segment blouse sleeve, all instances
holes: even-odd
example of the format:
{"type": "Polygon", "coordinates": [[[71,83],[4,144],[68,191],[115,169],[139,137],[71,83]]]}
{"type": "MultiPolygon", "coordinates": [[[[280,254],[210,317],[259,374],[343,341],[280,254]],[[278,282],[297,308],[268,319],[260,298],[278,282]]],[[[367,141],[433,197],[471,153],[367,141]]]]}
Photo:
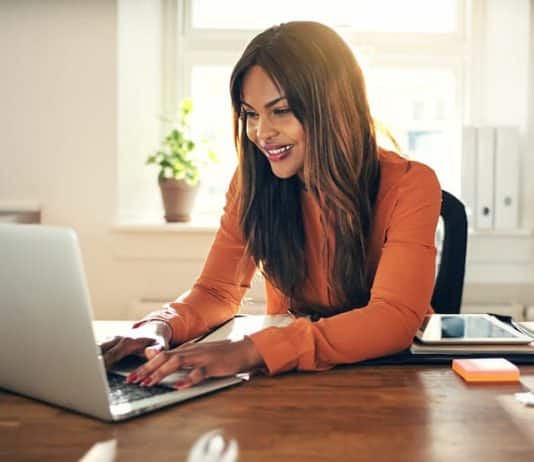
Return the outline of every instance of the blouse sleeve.
{"type": "Polygon", "coordinates": [[[179,344],[204,333],[213,327],[233,317],[239,309],[242,298],[249,287],[255,268],[252,258],[245,257],[245,248],[242,233],[239,225],[236,178],[235,174],[226,195],[226,203],[220,225],[201,273],[191,289],[172,302],[165,305],[162,309],[149,314],[133,326],[137,327],[147,321],[158,320],[166,322],[172,330],[172,344],[179,344]]]}
{"type": "Polygon", "coordinates": [[[367,306],[345,312],[313,323],[302,317],[285,328],[269,328],[250,336],[271,374],[275,374],[296,368],[300,370],[318,370],[330,368],[337,364],[358,362],[363,360],[395,353],[409,346],[425,314],[429,312],[435,272],[435,232],[441,204],[441,189],[434,172],[423,164],[411,163],[411,167],[400,180],[396,201],[386,229],[386,237],[371,290],[371,297],[367,306]]]}

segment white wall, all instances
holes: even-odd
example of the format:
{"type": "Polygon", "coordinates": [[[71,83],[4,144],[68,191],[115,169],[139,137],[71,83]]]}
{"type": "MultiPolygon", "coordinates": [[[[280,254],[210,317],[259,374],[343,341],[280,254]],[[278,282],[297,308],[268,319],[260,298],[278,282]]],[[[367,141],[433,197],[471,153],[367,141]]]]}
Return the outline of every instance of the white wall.
{"type": "MultiPolygon", "coordinates": [[[[154,63],[136,71],[154,84],[149,88],[130,86],[118,88],[118,68],[124,68],[118,54],[119,6],[130,3],[110,0],[32,1],[0,1],[0,204],[23,200],[41,203],[44,223],[73,226],[79,233],[96,314],[100,318],[123,318],[139,315],[131,311],[133,301],[142,298],[170,298],[187,289],[200,269],[213,235],[212,231],[197,232],[177,229],[116,227],[119,202],[130,198],[119,198],[119,184],[136,179],[121,177],[117,167],[131,148],[133,162],[141,160],[158,134],[154,119],[159,104],[161,79],[157,70],[159,38],[154,34],[148,39],[131,42],[121,60],[144,52],[154,63]],[[145,141],[136,141],[140,130],[149,132],[145,141]],[[123,129],[133,123],[137,131],[123,129]],[[144,123],[136,118],[145,113],[144,123]]],[[[533,268],[534,240],[528,235],[519,237],[475,238],[470,247],[471,256],[466,293],[466,301],[521,301],[534,304],[533,268]]],[[[532,149],[534,138],[534,127],[532,87],[520,90],[514,87],[514,98],[529,102],[528,106],[514,106],[511,113],[523,118],[523,159],[525,168],[534,172],[532,149]]],[[[533,224],[534,190],[524,168],[523,199],[526,224],[533,224]]],[[[158,24],[159,4],[158,0],[130,1],[139,8],[145,8],[145,24],[158,24]]],[[[519,67],[507,68],[505,72],[532,70],[533,40],[530,34],[530,64],[521,62],[519,67]]],[[[488,103],[492,113],[499,113],[501,104],[488,103]]],[[[523,75],[518,77],[520,82],[529,82],[533,79],[523,75]]]]}
{"type": "Polygon", "coordinates": [[[155,167],[144,166],[148,154],[153,152],[160,142],[160,126],[158,116],[161,111],[162,94],[161,87],[161,10],[159,0],[117,0],[117,35],[118,59],[117,63],[118,77],[117,93],[118,103],[118,165],[129,166],[118,170],[119,211],[122,215],[120,219],[125,220],[131,215],[139,214],[139,210],[153,210],[159,208],[159,195],[150,193],[157,190],[157,171],[155,167]],[[150,191],[138,185],[152,185],[150,191]]]}
{"type": "Polygon", "coordinates": [[[116,9],[114,1],[12,1],[0,2],[0,202],[25,200],[42,204],[43,222],[73,226],[79,232],[91,284],[98,289],[93,291],[94,302],[100,309],[121,304],[120,299],[112,290],[101,290],[105,283],[113,282],[107,269],[113,265],[110,249],[109,224],[113,222],[116,206],[116,128],[117,124],[116,91],[116,9]]]}
{"type": "MultiPolygon", "coordinates": [[[[141,32],[136,40],[121,44],[121,62],[118,55],[118,4],[112,0],[0,1],[0,208],[24,202],[41,204],[43,224],[72,226],[79,233],[96,318],[130,318],[132,303],[141,298],[170,299],[188,288],[201,267],[203,258],[213,234],[185,235],[174,233],[126,233],[114,231],[119,207],[119,181],[136,181],[118,174],[119,151],[127,156],[130,145],[144,156],[154,147],[159,135],[155,118],[159,105],[158,35],[147,39],[141,32]],[[118,67],[127,68],[138,74],[125,79],[130,84],[118,91],[118,67]],[[132,56],[147,58],[145,66],[132,67],[132,56]],[[196,249],[193,253],[177,258],[174,249],[196,249]],[[132,249],[145,249],[140,259],[132,249]],[[139,85],[147,80],[154,84],[145,88],[139,85]]],[[[134,2],[138,12],[142,12],[140,26],[154,27],[158,24],[159,1],[143,0],[134,2]]],[[[137,18],[120,17],[130,22],[130,33],[137,18]]]]}

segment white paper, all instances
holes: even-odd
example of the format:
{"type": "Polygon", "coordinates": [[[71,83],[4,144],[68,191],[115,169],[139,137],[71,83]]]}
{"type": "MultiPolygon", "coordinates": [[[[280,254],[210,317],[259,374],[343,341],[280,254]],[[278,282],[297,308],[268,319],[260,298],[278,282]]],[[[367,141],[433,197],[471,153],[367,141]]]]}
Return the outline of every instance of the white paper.
{"type": "Polygon", "coordinates": [[[268,327],[284,327],[291,324],[294,320],[294,316],[282,314],[283,315],[253,315],[237,316],[231,321],[222,326],[199,342],[211,342],[225,340],[237,341],[241,340],[246,336],[264,329],[268,327]]]}
{"type": "Polygon", "coordinates": [[[534,406],[534,393],[530,392],[526,392],[524,393],[516,393],[515,396],[516,399],[523,404],[529,406],[534,406]]]}

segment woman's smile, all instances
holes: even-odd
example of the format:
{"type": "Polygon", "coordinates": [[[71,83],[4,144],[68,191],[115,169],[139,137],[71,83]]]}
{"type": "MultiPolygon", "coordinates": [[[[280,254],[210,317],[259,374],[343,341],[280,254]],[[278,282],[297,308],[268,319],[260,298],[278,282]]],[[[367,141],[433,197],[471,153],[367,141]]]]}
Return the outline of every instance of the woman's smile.
{"type": "Polygon", "coordinates": [[[268,145],[262,146],[262,149],[269,161],[273,162],[277,162],[282,160],[286,158],[290,155],[293,144],[288,144],[286,145],[268,145]]]}

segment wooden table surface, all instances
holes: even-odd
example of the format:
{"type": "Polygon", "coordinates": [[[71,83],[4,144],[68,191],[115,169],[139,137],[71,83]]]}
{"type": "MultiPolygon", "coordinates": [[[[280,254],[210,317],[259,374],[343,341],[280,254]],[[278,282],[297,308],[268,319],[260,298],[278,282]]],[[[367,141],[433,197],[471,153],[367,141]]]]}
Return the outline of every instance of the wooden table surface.
{"type": "Polygon", "coordinates": [[[116,439],[118,447],[117,461],[183,461],[196,438],[210,430],[222,429],[226,436],[236,439],[239,445],[240,461],[346,461],[435,461],[532,462],[534,458],[534,407],[525,407],[514,399],[514,393],[534,389],[534,366],[521,367],[521,383],[467,385],[446,366],[347,366],[320,373],[292,373],[273,378],[263,376],[253,377],[250,382],[121,423],[108,424],[0,390],[0,461],[77,461],[95,442],[116,439]]]}

